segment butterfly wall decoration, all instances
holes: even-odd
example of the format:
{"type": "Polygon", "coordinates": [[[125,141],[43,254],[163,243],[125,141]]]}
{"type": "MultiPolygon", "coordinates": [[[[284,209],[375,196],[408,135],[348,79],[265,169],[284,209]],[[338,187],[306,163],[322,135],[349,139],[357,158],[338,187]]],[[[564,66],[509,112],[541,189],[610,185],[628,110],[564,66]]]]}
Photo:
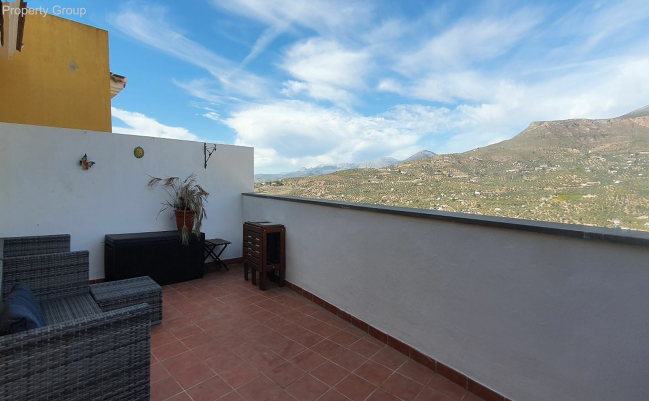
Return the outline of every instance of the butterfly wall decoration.
{"type": "Polygon", "coordinates": [[[83,170],[87,170],[91,168],[95,163],[96,162],[90,161],[88,159],[87,154],[84,154],[84,155],[80,161],[79,162],[80,165],[82,166],[83,170]]]}

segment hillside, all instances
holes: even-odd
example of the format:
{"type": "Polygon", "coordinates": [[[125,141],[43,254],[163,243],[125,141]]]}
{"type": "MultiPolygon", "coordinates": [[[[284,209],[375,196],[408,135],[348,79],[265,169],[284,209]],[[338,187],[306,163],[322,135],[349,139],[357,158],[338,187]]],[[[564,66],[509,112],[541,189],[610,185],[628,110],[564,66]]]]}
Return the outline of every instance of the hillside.
{"type": "MultiPolygon", "coordinates": [[[[378,159],[357,163],[345,163],[330,165],[321,165],[310,168],[302,168],[297,171],[272,174],[255,174],[255,183],[259,183],[270,182],[288,178],[316,176],[332,173],[339,171],[353,169],[373,169],[395,165],[403,162],[392,157],[383,157],[378,159]]],[[[435,153],[425,150],[421,150],[403,161],[410,161],[435,155],[435,153]]]]}
{"type": "Polygon", "coordinates": [[[496,144],[459,154],[441,155],[377,169],[358,169],[342,171],[322,176],[289,179],[283,180],[279,186],[257,185],[256,192],[419,208],[611,227],[649,230],[649,118],[642,110],[649,112],[649,108],[644,108],[618,118],[597,120],[580,119],[542,122],[535,122],[514,138],[496,144]]]}

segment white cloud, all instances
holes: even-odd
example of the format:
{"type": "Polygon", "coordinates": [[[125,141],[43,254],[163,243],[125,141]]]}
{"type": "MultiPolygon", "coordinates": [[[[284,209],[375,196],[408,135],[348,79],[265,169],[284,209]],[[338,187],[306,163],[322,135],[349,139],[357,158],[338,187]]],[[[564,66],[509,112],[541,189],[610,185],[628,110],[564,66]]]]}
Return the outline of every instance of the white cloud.
{"type": "Polygon", "coordinates": [[[431,71],[447,71],[454,68],[465,68],[473,64],[498,57],[509,51],[516,44],[523,40],[530,31],[542,21],[539,10],[523,9],[504,17],[497,18],[491,17],[462,20],[440,34],[433,37],[425,42],[420,48],[415,50],[409,49],[397,56],[398,60],[395,69],[401,73],[410,76],[431,71]]]}
{"type": "Polygon", "coordinates": [[[211,50],[187,38],[172,28],[165,18],[166,10],[163,8],[146,6],[135,9],[130,7],[123,8],[121,12],[109,16],[109,22],[118,29],[127,35],[152,47],[179,59],[204,69],[214,76],[223,91],[250,97],[263,97],[266,92],[266,81],[262,78],[238,68],[235,64],[211,50]]]}
{"type": "Polygon", "coordinates": [[[240,65],[245,66],[254,59],[262,52],[280,35],[288,31],[293,31],[293,27],[308,28],[326,37],[341,36],[368,22],[372,11],[370,5],[359,2],[353,3],[342,0],[240,0],[227,1],[212,0],[212,4],[219,8],[234,14],[241,15],[247,18],[261,22],[268,26],[255,42],[250,51],[240,65]]]}
{"type": "Polygon", "coordinates": [[[242,100],[234,96],[224,95],[221,90],[215,86],[215,82],[208,79],[193,79],[195,80],[183,81],[173,80],[173,83],[178,87],[184,90],[190,95],[208,102],[216,104],[239,102],[242,100]]]}
{"type": "Polygon", "coordinates": [[[154,119],[140,113],[122,110],[111,106],[112,116],[120,120],[129,127],[113,127],[113,132],[123,134],[145,136],[174,139],[197,141],[199,138],[188,130],[182,127],[174,127],[165,125],[160,123],[154,119]]]}
{"type": "Polygon", "coordinates": [[[327,108],[303,101],[274,101],[262,104],[246,105],[223,122],[237,132],[236,144],[256,147],[256,169],[267,172],[291,171],[298,168],[326,164],[368,160],[386,156],[402,158],[417,150],[424,148],[440,153],[453,153],[465,151],[511,138],[534,120],[577,118],[613,117],[644,105],[649,97],[649,57],[643,58],[607,60],[593,66],[588,74],[581,72],[533,84],[527,84],[503,81],[497,84],[492,97],[487,101],[470,104],[461,104],[453,108],[428,106],[413,104],[394,106],[384,113],[371,116],[365,116],[340,108],[327,108]],[[592,85],[595,79],[599,80],[597,85],[592,85]]]}
{"type": "Polygon", "coordinates": [[[398,106],[383,114],[368,117],[337,108],[326,108],[300,101],[276,101],[278,102],[248,106],[234,113],[224,122],[237,132],[236,144],[256,147],[256,167],[269,171],[283,171],[305,166],[310,167],[321,164],[337,163],[361,160],[369,160],[399,152],[407,148],[414,149],[418,141],[426,134],[433,134],[446,123],[448,110],[423,106],[398,106]]]}
{"type": "Polygon", "coordinates": [[[288,95],[304,93],[317,100],[327,100],[339,104],[348,104],[354,98],[350,91],[363,89],[365,85],[365,78],[370,68],[370,55],[363,51],[353,51],[345,48],[336,41],[314,38],[296,44],[287,51],[280,66],[299,81],[288,81],[284,83],[285,89],[282,93],[288,95]]]}
{"type": "Polygon", "coordinates": [[[367,160],[384,156],[403,157],[423,147],[439,153],[464,151],[514,136],[532,121],[582,117],[611,117],[647,104],[649,89],[649,40],[642,22],[649,18],[649,2],[637,0],[625,0],[612,4],[583,2],[567,12],[565,8],[541,9],[535,6],[508,10],[492,2],[462,10],[463,16],[457,19],[457,6],[448,3],[407,20],[398,13],[375,18],[372,4],[334,0],[242,0],[224,1],[211,0],[219,9],[248,19],[239,29],[262,26],[262,34],[252,43],[243,39],[246,35],[232,35],[233,43],[251,47],[240,65],[221,56],[219,48],[209,49],[172,28],[161,9],[127,9],[111,18],[111,23],[125,33],[147,45],[209,71],[214,78],[177,80],[173,82],[192,96],[219,107],[200,111],[200,115],[235,129],[238,144],[256,146],[256,167],[270,172],[320,164],[367,160]],[[281,77],[271,70],[266,79],[242,70],[281,35],[299,38],[272,50],[279,57],[267,67],[280,69],[281,77]],[[353,106],[387,112],[355,113],[353,106]],[[273,99],[271,93],[284,95],[285,99],[273,99]]]}
{"type": "Polygon", "coordinates": [[[406,97],[436,102],[449,103],[454,103],[460,100],[479,101],[487,101],[493,99],[494,95],[501,85],[506,85],[505,81],[498,81],[482,75],[476,71],[467,70],[459,72],[449,72],[445,74],[432,74],[403,85],[394,79],[390,78],[382,80],[377,87],[377,90],[396,93],[406,97]]]}
{"type": "Polygon", "coordinates": [[[302,27],[311,29],[322,35],[327,35],[368,24],[371,18],[372,9],[369,3],[351,2],[344,0],[236,0],[228,1],[212,0],[212,4],[218,8],[264,23],[270,26],[281,26],[287,24],[292,24],[302,27]]]}
{"type": "Polygon", "coordinates": [[[453,110],[453,120],[457,122],[448,141],[435,150],[441,153],[466,151],[478,146],[483,146],[512,137],[533,121],[581,118],[609,118],[618,116],[647,104],[649,97],[649,57],[642,58],[620,58],[603,60],[588,65],[587,69],[529,84],[509,82],[498,87],[491,100],[473,105],[467,104],[460,105],[453,110]]]}

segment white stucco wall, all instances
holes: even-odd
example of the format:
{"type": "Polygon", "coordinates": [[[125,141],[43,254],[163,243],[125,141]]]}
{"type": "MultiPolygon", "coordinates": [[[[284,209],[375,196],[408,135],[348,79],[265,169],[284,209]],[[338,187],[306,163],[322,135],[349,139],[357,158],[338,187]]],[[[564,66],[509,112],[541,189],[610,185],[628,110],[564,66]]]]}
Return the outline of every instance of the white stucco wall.
{"type": "Polygon", "coordinates": [[[135,136],[0,123],[0,237],[67,233],[72,235],[71,250],[88,250],[90,254],[90,279],[103,278],[104,238],[105,234],[170,230],[175,229],[175,221],[169,218],[173,212],[165,212],[156,217],[161,205],[167,195],[162,187],[152,190],[147,188],[148,174],[161,177],[172,176],[184,177],[193,172],[197,174],[199,183],[210,193],[207,206],[208,219],[204,221],[202,230],[207,238],[220,237],[233,241],[222,258],[241,258],[242,203],[241,193],[253,190],[253,148],[220,145],[209,161],[207,170],[203,166],[203,143],[135,136]],[[82,170],[78,160],[85,154],[96,163],[89,171],[82,170]],[[144,147],[145,156],[137,160],[132,153],[136,146],[144,147]]]}
{"type": "Polygon", "coordinates": [[[567,400],[647,400],[649,392],[649,294],[649,248],[450,222],[320,206],[272,199],[243,196],[244,220],[268,220],[286,225],[287,279],[327,301],[506,396],[516,401],[567,400]]]}

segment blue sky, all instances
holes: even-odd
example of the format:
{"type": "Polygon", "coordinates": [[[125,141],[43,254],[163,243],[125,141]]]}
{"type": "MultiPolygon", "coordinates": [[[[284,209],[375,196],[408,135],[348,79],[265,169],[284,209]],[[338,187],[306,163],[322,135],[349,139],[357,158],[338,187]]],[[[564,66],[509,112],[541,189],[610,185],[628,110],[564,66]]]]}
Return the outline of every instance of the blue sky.
{"type": "MultiPolygon", "coordinates": [[[[368,160],[386,156],[404,158],[423,148],[439,153],[461,152],[513,137],[534,120],[613,117],[649,104],[649,11],[648,1],[456,1],[198,0],[191,2],[58,0],[61,5],[84,6],[88,13],[77,21],[109,30],[111,71],[128,77],[128,87],[113,100],[113,125],[116,132],[255,146],[255,172],[278,172],[324,164],[368,160]]],[[[46,1],[32,0],[29,6],[37,7],[46,1]]]]}

